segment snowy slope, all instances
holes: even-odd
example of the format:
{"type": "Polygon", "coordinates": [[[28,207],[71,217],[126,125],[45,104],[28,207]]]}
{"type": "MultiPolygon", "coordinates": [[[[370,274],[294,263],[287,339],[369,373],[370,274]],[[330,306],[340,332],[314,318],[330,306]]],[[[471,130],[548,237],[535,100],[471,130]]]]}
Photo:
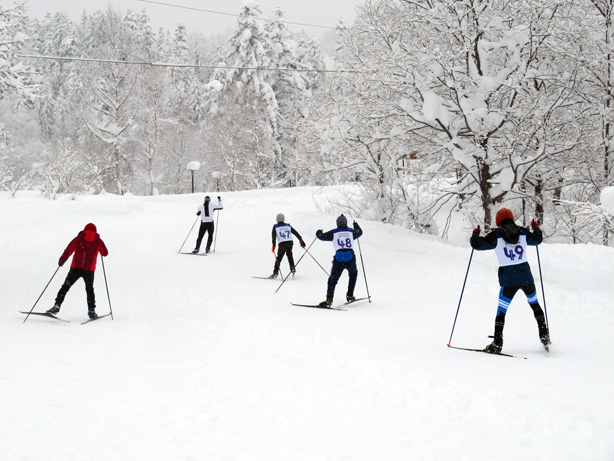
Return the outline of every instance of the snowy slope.
{"type": "MultiPolygon", "coordinates": [[[[553,346],[549,356],[541,348],[534,319],[520,292],[507,315],[504,352],[527,357],[523,360],[448,349],[448,343],[471,250],[391,226],[358,220],[366,233],[360,241],[372,303],[363,302],[341,312],[293,307],[290,302],[319,302],[325,297],[326,275],[310,256],[303,257],[296,277],[274,293],[281,282],[251,278],[272,273],[270,230],[279,211],[311,243],[317,229],[333,229],[336,216],[323,214],[313,203],[335,190],[302,189],[224,193],[214,256],[198,257],[176,254],[192,225],[203,195],[140,197],[110,195],[48,201],[33,193],[0,194],[0,278],[2,285],[0,320],[0,394],[2,398],[0,460],[144,459],[215,460],[423,460],[614,459],[614,392],[613,249],[590,245],[541,245],[540,253],[553,346]],[[29,310],[53,274],[63,248],[87,222],[95,222],[111,254],[104,260],[114,317],[81,326],[86,317],[85,294],[81,280],[70,291],[60,314],[71,324],[31,316],[25,324],[18,310],[29,310]]],[[[484,347],[492,333],[498,291],[495,254],[475,251],[452,343],[462,347],[484,347]]],[[[68,264],[59,270],[36,309],[48,309],[68,270],[68,264]]],[[[333,250],[329,243],[316,241],[309,252],[329,271],[333,250]]],[[[95,281],[99,314],[109,311],[101,262],[95,281]]],[[[336,302],[341,303],[348,281],[344,274],[336,291],[336,302]]],[[[196,236],[196,226],[183,249],[192,250],[196,236]]],[[[361,271],[356,295],[367,293],[361,271]]],[[[529,260],[538,279],[535,248],[529,260]]],[[[304,252],[296,246],[296,259],[304,252]]]]}

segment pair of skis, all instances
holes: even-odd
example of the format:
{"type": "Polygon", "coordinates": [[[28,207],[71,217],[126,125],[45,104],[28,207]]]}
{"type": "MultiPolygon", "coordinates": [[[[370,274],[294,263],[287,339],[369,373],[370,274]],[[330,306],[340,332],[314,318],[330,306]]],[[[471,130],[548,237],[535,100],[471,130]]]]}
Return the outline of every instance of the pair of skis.
{"type": "MultiPolygon", "coordinates": [[[[448,343],[448,347],[454,349],[460,350],[471,351],[480,352],[492,355],[496,355],[508,357],[515,358],[527,359],[527,357],[523,357],[504,353],[500,352],[499,353],[495,353],[489,352],[483,349],[464,348],[460,347],[452,346],[448,343]]],[[[544,348],[546,352],[550,352],[549,349],[549,344],[543,344],[544,348]]]]}
{"type": "MultiPolygon", "coordinates": [[[[70,321],[60,318],[53,314],[46,312],[29,312],[19,311],[20,313],[25,314],[42,316],[50,318],[66,323],[70,323],[70,321]]],[[[93,319],[89,319],[83,322],[81,322],[81,325],[97,320],[111,315],[111,313],[103,315],[97,317],[93,319]]]]}
{"type": "Polygon", "coordinates": [[[186,255],[201,256],[208,256],[208,253],[201,253],[183,252],[179,253],[182,254],[186,255]]]}
{"type": "Polygon", "coordinates": [[[315,308],[325,309],[332,310],[344,311],[348,310],[344,308],[344,306],[365,300],[370,300],[370,296],[358,298],[353,301],[346,302],[339,306],[322,306],[318,304],[313,305],[311,304],[305,304],[291,303],[291,305],[300,307],[315,308]]]}

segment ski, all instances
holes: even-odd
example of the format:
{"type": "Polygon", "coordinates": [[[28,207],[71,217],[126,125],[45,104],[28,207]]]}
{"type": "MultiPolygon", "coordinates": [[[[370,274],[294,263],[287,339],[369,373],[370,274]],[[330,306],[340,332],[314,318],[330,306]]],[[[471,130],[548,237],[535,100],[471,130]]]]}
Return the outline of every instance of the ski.
{"type": "Polygon", "coordinates": [[[355,303],[359,301],[366,300],[370,300],[371,296],[369,296],[365,297],[357,298],[353,301],[349,301],[343,304],[344,306],[347,305],[355,303]]]}
{"type": "Polygon", "coordinates": [[[491,353],[481,349],[465,348],[448,345],[449,348],[460,350],[471,351],[480,352],[495,356],[497,355],[502,356],[516,358],[527,359],[527,357],[516,356],[514,355],[503,353],[491,353]]]}
{"type": "Polygon", "coordinates": [[[83,322],[81,322],[81,325],[83,325],[91,322],[111,315],[111,313],[103,315],[97,317],[93,319],[89,319],[83,322]]]}
{"type": "Polygon", "coordinates": [[[60,321],[67,323],[71,323],[67,320],[65,320],[58,317],[52,314],[45,312],[30,312],[18,311],[23,314],[36,315],[47,317],[60,321]]]}
{"type": "Polygon", "coordinates": [[[182,252],[178,254],[182,254],[186,255],[201,256],[208,256],[208,254],[206,253],[200,253],[182,252]]]}
{"type": "Polygon", "coordinates": [[[277,280],[277,278],[275,277],[267,276],[269,277],[253,276],[252,277],[252,278],[261,279],[266,279],[277,280]]]}
{"type": "Polygon", "coordinates": [[[332,310],[344,311],[348,310],[341,307],[332,307],[334,306],[327,307],[321,306],[317,304],[315,305],[299,304],[295,303],[291,303],[291,305],[295,306],[312,308],[316,308],[332,310]]]}

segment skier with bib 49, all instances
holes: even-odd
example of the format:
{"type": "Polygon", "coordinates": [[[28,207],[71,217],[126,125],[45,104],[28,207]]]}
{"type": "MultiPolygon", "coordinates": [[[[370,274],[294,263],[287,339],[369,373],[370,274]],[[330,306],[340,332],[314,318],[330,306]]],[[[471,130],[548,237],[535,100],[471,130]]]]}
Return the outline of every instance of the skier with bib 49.
{"type": "Polygon", "coordinates": [[[285,216],[280,212],[276,217],[277,223],[273,226],[272,233],[272,250],[275,250],[276,241],[279,242],[273,273],[269,278],[276,278],[279,272],[280,264],[286,254],[292,275],[295,275],[295,265],[292,251],[293,243],[292,233],[297,237],[302,248],[305,248],[305,243],[299,233],[289,224],[285,222],[285,216]]]}
{"type": "Polygon", "coordinates": [[[60,267],[67,261],[71,254],[74,254],[70,270],[65,280],[56,297],[55,304],[47,313],[56,315],[59,311],[68,291],[79,278],[83,278],[87,295],[88,315],[90,319],[96,319],[98,316],[95,311],[95,296],[93,284],[97,258],[99,253],[104,257],[108,256],[108,251],[104,243],[100,237],[94,224],[88,223],[85,227],[68,245],[61,256],[58,263],[60,267]]]}
{"type": "Polygon", "coordinates": [[[223,209],[223,205],[220,196],[217,197],[218,201],[218,205],[212,205],[210,196],[206,196],[203,204],[198,207],[197,214],[202,218],[195,249],[191,252],[194,254],[199,254],[201,243],[206,232],[208,232],[208,236],[206,246],[205,253],[209,253],[213,237],[214,228],[213,213],[214,211],[223,209]]]}
{"type": "Polygon", "coordinates": [[[497,314],[495,320],[494,341],[485,348],[485,352],[500,353],[503,345],[503,332],[506,313],[513,298],[518,290],[522,290],[525,294],[530,307],[533,311],[538,327],[539,339],[547,350],[550,341],[548,328],[545,319],[544,313],[538,301],[534,279],[527,258],[527,246],[538,246],[542,241],[542,232],[537,221],[531,220],[531,230],[516,225],[512,211],[506,208],[501,208],[496,215],[496,228],[482,238],[479,227],[475,228],[470,239],[470,243],[473,249],[480,251],[487,250],[495,250],[499,262],[498,277],[501,288],[499,294],[497,314]]]}
{"type": "Polygon", "coordinates": [[[319,306],[325,308],[331,307],[333,301],[335,288],[338,281],[343,271],[347,269],[349,277],[348,288],[346,295],[347,302],[355,301],[354,290],[356,284],[358,273],[355,254],[353,249],[354,245],[354,240],[358,239],[364,232],[354,220],[353,224],[354,228],[347,227],[347,219],[344,215],[340,215],[336,220],[337,228],[324,233],[321,229],[316,232],[316,236],[319,240],[326,241],[332,241],[335,251],[330,275],[328,280],[326,300],[320,303],[319,306]]]}

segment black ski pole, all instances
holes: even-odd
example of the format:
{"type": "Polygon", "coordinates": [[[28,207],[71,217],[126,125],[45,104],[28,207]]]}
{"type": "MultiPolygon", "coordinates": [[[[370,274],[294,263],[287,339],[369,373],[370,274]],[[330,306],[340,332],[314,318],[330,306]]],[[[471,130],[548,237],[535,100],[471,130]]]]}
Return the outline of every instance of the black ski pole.
{"type": "MultiPolygon", "coordinates": [[[[314,244],[317,237],[316,237],[307,248],[306,250],[305,248],[305,253],[303,253],[295,265],[295,269],[296,268],[305,255],[306,254],[307,254],[310,247],[314,244]]],[[[278,292],[281,287],[285,282],[291,274],[291,271],[283,280],[282,282],[275,292],[276,293],[278,292]]]]}
{"type": "Polygon", "coordinates": [[[108,284],[107,280],[105,267],[104,262],[104,257],[101,257],[101,260],[103,269],[103,273],[105,281],[106,290],[109,304],[110,312],[112,319],[113,321],[114,319],[112,311],[111,302],[109,293],[108,284]]]}
{"type": "Polygon", "coordinates": [[[549,326],[545,295],[541,267],[539,252],[539,250],[537,246],[536,245],[538,264],[540,277],[540,281],[542,290],[542,295],[544,306],[544,310],[546,325],[548,328],[548,332],[549,330],[549,326]]]}
{"type": "Polygon", "coordinates": [[[453,325],[452,330],[448,344],[448,347],[451,347],[451,343],[452,337],[457,319],[464,291],[471,262],[474,251],[473,247],[472,249],[467,269],[459,301],[453,325]]]}
{"type": "Polygon", "coordinates": [[[186,237],[179,250],[178,249],[178,253],[180,253],[182,249],[185,244],[195,225],[199,218],[198,215],[197,217],[189,232],[186,237]]]}
{"type": "Polygon", "coordinates": [[[26,322],[29,316],[33,311],[38,302],[55,276],[61,266],[58,265],[58,266],[53,274],[51,278],[36,301],[28,313],[26,317],[22,323],[26,322]]]}
{"type": "Polygon", "coordinates": [[[368,286],[365,269],[364,266],[364,262],[361,250],[360,240],[358,238],[357,240],[362,268],[365,281],[366,288],[367,294],[369,301],[370,304],[371,302],[371,297],[369,291],[368,286]]]}

